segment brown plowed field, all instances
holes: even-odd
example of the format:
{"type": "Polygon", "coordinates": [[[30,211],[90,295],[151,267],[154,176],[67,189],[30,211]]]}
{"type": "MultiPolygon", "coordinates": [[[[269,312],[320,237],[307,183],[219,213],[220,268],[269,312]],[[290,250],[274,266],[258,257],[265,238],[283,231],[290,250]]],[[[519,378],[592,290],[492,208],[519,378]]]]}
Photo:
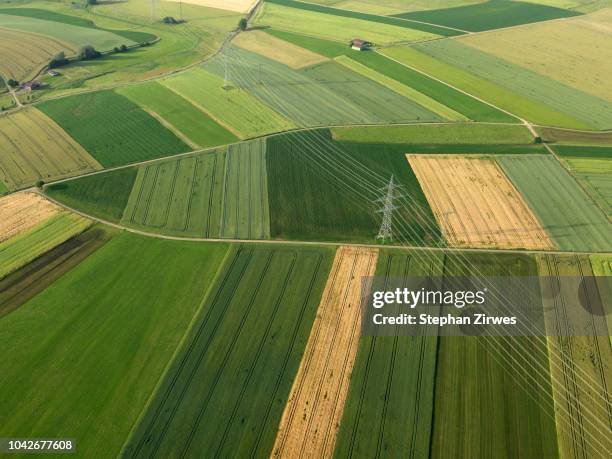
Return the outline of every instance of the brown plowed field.
{"type": "Polygon", "coordinates": [[[417,177],[446,239],[450,245],[488,248],[492,247],[542,249],[554,247],[552,243],[523,198],[496,163],[492,160],[454,156],[442,156],[414,155],[408,154],[407,158],[417,177]]]}
{"type": "Polygon", "coordinates": [[[332,456],[347,394],[352,369],[357,352],[361,322],[360,306],[362,290],[361,285],[362,277],[374,275],[378,253],[377,249],[341,247],[336,254],[333,266],[324,291],[302,361],[282,417],[271,457],[302,457],[323,458],[332,456]]]}
{"type": "Polygon", "coordinates": [[[54,215],[61,210],[59,207],[35,193],[18,193],[0,198],[0,231],[0,242],[4,241],[28,229],[33,227],[54,215]]]}

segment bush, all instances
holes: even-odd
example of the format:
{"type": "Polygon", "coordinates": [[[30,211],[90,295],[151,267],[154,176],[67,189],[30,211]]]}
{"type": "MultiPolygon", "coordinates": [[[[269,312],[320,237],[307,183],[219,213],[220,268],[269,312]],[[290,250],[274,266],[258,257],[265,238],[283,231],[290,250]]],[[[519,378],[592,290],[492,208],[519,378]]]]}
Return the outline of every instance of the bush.
{"type": "Polygon", "coordinates": [[[84,60],[95,59],[101,57],[102,54],[98,51],[92,46],[91,45],[87,45],[82,47],[79,51],[78,55],[79,59],[84,60]]]}
{"type": "Polygon", "coordinates": [[[186,21],[182,19],[178,19],[178,20],[173,17],[167,16],[162,19],[162,22],[166,24],[172,25],[181,24],[185,22],[186,21]]]}
{"type": "Polygon", "coordinates": [[[240,30],[244,31],[246,30],[248,26],[248,22],[247,22],[246,18],[241,18],[239,22],[239,26],[240,30]]]}
{"type": "Polygon", "coordinates": [[[70,62],[69,61],[66,57],[64,52],[62,51],[55,55],[51,60],[49,64],[49,68],[51,69],[66,65],[70,62]]]}
{"type": "Polygon", "coordinates": [[[42,180],[38,180],[35,185],[38,189],[42,189],[45,184],[46,183],[42,180]]]}
{"type": "Polygon", "coordinates": [[[11,88],[15,88],[15,87],[19,86],[19,82],[18,81],[13,79],[9,79],[7,82],[7,83],[11,88]]]}
{"type": "Polygon", "coordinates": [[[536,138],[535,136],[534,143],[537,144],[542,144],[543,142],[543,141],[542,137],[538,136],[536,138]]]}
{"type": "Polygon", "coordinates": [[[128,51],[128,47],[124,44],[122,44],[120,48],[121,53],[122,52],[124,52],[128,51]]]}

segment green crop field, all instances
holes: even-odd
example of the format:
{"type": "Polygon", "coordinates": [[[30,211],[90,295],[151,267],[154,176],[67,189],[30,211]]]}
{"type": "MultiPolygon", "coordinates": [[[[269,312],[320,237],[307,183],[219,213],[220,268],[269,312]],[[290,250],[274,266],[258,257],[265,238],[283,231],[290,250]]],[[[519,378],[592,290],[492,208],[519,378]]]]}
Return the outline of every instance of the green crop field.
{"type": "MultiPolygon", "coordinates": [[[[232,49],[231,54],[231,61],[236,69],[231,76],[233,84],[247,91],[300,126],[321,126],[343,124],[425,121],[440,120],[439,116],[410,100],[400,96],[393,91],[334,62],[326,62],[297,71],[259,55],[240,49],[232,49]]],[[[224,59],[218,59],[205,67],[220,77],[224,74],[224,59]]]]}
{"type": "MultiPolygon", "coordinates": [[[[438,35],[447,36],[461,35],[461,32],[442,27],[438,27],[431,24],[423,24],[428,21],[419,22],[404,20],[392,17],[353,11],[349,9],[339,9],[311,3],[292,0],[268,0],[268,3],[272,3],[289,7],[332,15],[347,18],[369,21],[375,23],[385,24],[403,28],[413,29],[438,35]]],[[[372,29],[376,28],[373,24],[372,29]]]]}
{"type": "Polygon", "coordinates": [[[23,266],[44,253],[87,229],[93,222],[71,213],[61,212],[36,226],[12,238],[0,243],[0,279],[23,266]]]}
{"type": "Polygon", "coordinates": [[[537,127],[536,130],[545,142],[550,143],[573,145],[612,146],[612,131],[577,131],[546,127],[537,127]]]}
{"type": "Polygon", "coordinates": [[[182,96],[190,102],[207,113],[216,121],[237,136],[243,138],[291,129],[295,125],[262,103],[243,89],[235,87],[228,89],[223,89],[223,79],[202,69],[196,69],[162,81],[164,85],[182,96]]]}
{"type": "Polygon", "coordinates": [[[225,150],[181,158],[179,160],[160,162],[139,168],[137,177],[121,221],[125,224],[150,231],[176,235],[204,237],[218,237],[220,225],[224,188],[225,150]]]}
{"type": "Polygon", "coordinates": [[[571,128],[590,129],[590,125],[572,116],[561,113],[553,109],[507,89],[493,82],[487,80],[474,74],[448,64],[423,52],[415,47],[397,47],[380,50],[383,54],[400,62],[441,80],[478,97],[503,109],[534,122],[546,125],[552,125],[571,128]]]}
{"type": "MultiPolygon", "coordinates": [[[[542,337],[460,337],[439,337],[435,391],[434,416],[430,457],[443,459],[451,451],[461,457],[528,457],[558,457],[554,410],[546,340],[542,337]]],[[[536,276],[538,271],[535,261],[528,256],[508,255],[473,254],[448,257],[445,263],[445,275],[452,276],[536,276]]]]}
{"type": "Polygon", "coordinates": [[[352,52],[348,44],[340,43],[310,36],[293,33],[272,28],[266,28],[264,31],[276,37],[296,45],[327,57],[332,58],[350,53],[352,52]]]}
{"type": "Polygon", "coordinates": [[[498,162],[516,187],[522,194],[540,222],[555,244],[562,250],[603,251],[610,251],[612,247],[609,236],[612,230],[612,224],[573,178],[553,156],[541,156],[519,157],[501,157],[498,162]]]}
{"type": "Polygon", "coordinates": [[[380,197],[374,190],[387,184],[393,173],[396,182],[404,186],[404,192],[410,196],[401,202],[401,207],[396,214],[397,236],[399,240],[417,244],[430,243],[439,239],[439,231],[430,208],[417,180],[405,157],[406,151],[383,144],[376,145],[353,143],[340,144],[331,140],[329,130],[319,130],[274,137],[267,140],[267,162],[270,208],[271,238],[373,242],[380,225],[380,216],[376,213],[377,205],[371,201],[380,197]]]}
{"type": "Polygon", "coordinates": [[[270,235],[270,213],[268,199],[268,184],[266,166],[266,139],[259,139],[248,142],[229,146],[226,157],[223,190],[223,203],[220,233],[221,237],[240,239],[268,239],[270,235]]]}
{"type": "Polygon", "coordinates": [[[475,32],[513,26],[540,21],[570,17],[580,14],[572,11],[549,6],[517,1],[491,0],[483,3],[436,10],[411,12],[394,15],[399,18],[418,20],[433,24],[456,28],[462,30],[475,32]]]}
{"type": "Polygon", "coordinates": [[[555,152],[560,156],[572,174],[608,217],[612,219],[612,181],[609,176],[612,174],[612,147],[595,147],[573,146],[563,146],[559,145],[553,147],[555,152]]]}
{"type": "Polygon", "coordinates": [[[121,219],[136,177],[137,173],[135,168],[131,167],[84,177],[51,185],[45,188],[45,192],[52,198],[72,208],[76,209],[89,215],[113,222],[118,223],[121,219]]]}
{"type": "MultiPolygon", "coordinates": [[[[567,116],[572,117],[587,126],[600,130],[612,128],[612,102],[608,101],[566,85],[553,79],[458,42],[454,40],[446,40],[415,45],[416,49],[448,64],[514,93],[567,116]]],[[[486,90],[482,87],[482,91],[473,93],[487,99],[491,98],[486,90]]],[[[538,116],[537,112],[532,113],[526,112],[525,117],[538,116]]],[[[560,125],[551,119],[549,124],[560,125]]]]}
{"type": "Polygon", "coordinates": [[[103,167],[86,151],[69,136],[55,122],[35,108],[28,108],[0,118],[0,180],[4,182],[11,191],[33,185],[39,180],[55,180],[100,169],[103,167]]]}
{"type": "Polygon", "coordinates": [[[105,167],[112,167],[174,154],[189,151],[189,147],[150,115],[128,99],[111,91],[102,91],[49,101],[37,107],[54,120],[105,167]]]}
{"type": "Polygon", "coordinates": [[[474,121],[499,122],[517,122],[515,118],[495,108],[414,70],[379,53],[353,53],[349,56],[358,62],[375,70],[425,95],[474,121]]]}
{"type": "Polygon", "coordinates": [[[519,125],[456,124],[436,125],[351,127],[333,128],[332,132],[334,139],[341,141],[369,143],[423,144],[457,144],[472,145],[490,144],[501,145],[505,144],[512,145],[528,145],[533,143],[533,137],[525,126],[519,125]]]}
{"type": "MultiPolygon", "coordinates": [[[[427,457],[430,444],[434,399],[435,373],[437,350],[437,337],[382,336],[372,337],[361,337],[356,361],[352,371],[351,382],[334,454],[336,458],[355,457],[427,457]]],[[[392,278],[411,276],[434,276],[442,274],[443,257],[438,255],[414,256],[405,251],[385,251],[379,255],[376,275],[392,278]]]]}
{"type": "Polygon", "coordinates": [[[204,451],[220,457],[270,456],[281,415],[298,368],[329,270],[333,253],[331,249],[243,246],[235,248],[197,317],[190,333],[143,416],[125,451],[129,457],[190,457],[204,451]]]}
{"type": "Polygon", "coordinates": [[[129,46],[136,44],[133,40],[105,30],[87,27],[83,27],[66,23],[58,22],[51,20],[39,19],[34,17],[19,16],[5,13],[0,13],[0,27],[15,30],[40,34],[59,40],[67,42],[76,47],[87,45],[91,45],[100,51],[107,50],[120,46],[124,44],[129,46]]]}
{"type": "Polygon", "coordinates": [[[0,409],[3,414],[3,434],[12,436],[77,438],[78,454],[85,457],[116,457],[147,402],[194,316],[198,314],[205,294],[228,249],[224,244],[198,244],[150,239],[124,233],[117,236],[34,298],[0,320],[0,342],[6,354],[3,358],[3,378],[0,386],[1,392],[12,396],[0,398],[0,409]]]}
{"type": "Polygon", "coordinates": [[[272,28],[321,38],[345,43],[348,45],[349,41],[357,36],[361,36],[370,41],[381,44],[385,44],[401,42],[410,42],[434,38],[438,35],[428,32],[355,18],[350,18],[298,8],[287,7],[282,5],[266,2],[262,13],[257,16],[257,24],[263,26],[271,26],[272,28]],[[316,23],[316,27],[311,26],[316,23]]]}
{"type": "Polygon", "coordinates": [[[142,107],[153,112],[202,148],[227,144],[236,141],[237,137],[212,119],[204,112],[198,109],[176,93],[156,82],[125,87],[115,91],[142,107]]]}

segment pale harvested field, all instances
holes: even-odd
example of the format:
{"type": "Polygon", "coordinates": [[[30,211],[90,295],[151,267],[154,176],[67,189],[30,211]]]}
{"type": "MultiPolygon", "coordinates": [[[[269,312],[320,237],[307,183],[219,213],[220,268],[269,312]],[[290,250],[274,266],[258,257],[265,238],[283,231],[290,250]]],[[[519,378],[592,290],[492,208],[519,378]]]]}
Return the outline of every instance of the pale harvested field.
{"type": "MultiPolygon", "coordinates": [[[[256,0],[183,0],[183,3],[192,4],[194,5],[221,9],[243,13],[247,13],[256,2],[256,0]]],[[[174,2],[180,1],[178,0],[168,0],[174,2]]]]}
{"type": "Polygon", "coordinates": [[[34,193],[17,193],[1,198],[0,199],[0,242],[7,240],[35,226],[59,212],[60,208],[46,199],[34,193]]]}
{"type": "Polygon", "coordinates": [[[452,156],[440,156],[414,155],[408,154],[407,158],[417,177],[439,224],[449,244],[456,246],[542,249],[554,246],[520,194],[493,160],[452,156]]]}
{"type": "Polygon", "coordinates": [[[319,458],[332,456],[347,394],[352,369],[357,352],[361,322],[361,281],[363,276],[373,276],[379,251],[375,249],[342,247],[337,251],[332,269],[325,288],[307,345],[282,418],[271,457],[295,458],[299,456],[319,458]]]}
{"type": "Polygon", "coordinates": [[[70,137],[53,121],[41,112],[34,108],[29,108],[8,116],[0,117],[0,179],[12,190],[32,185],[39,179],[47,181],[67,177],[73,175],[102,169],[101,165],[70,137]]]}
{"type": "Polygon", "coordinates": [[[271,59],[284,64],[294,69],[299,69],[320,63],[329,60],[323,56],[275,37],[267,33],[260,31],[251,31],[249,32],[240,34],[234,39],[233,44],[271,59]]]}
{"type": "Polygon", "coordinates": [[[0,28],[0,73],[7,79],[11,78],[21,82],[33,76],[59,52],[64,51],[68,56],[76,53],[76,49],[72,45],[53,38],[31,33],[0,28]]]}
{"type": "Polygon", "coordinates": [[[595,13],[565,20],[534,24],[517,28],[482,34],[467,35],[458,39],[463,43],[488,53],[492,54],[583,91],[607,100],[612,101],[612,29],[612,9],[606,9],[595,13]]]}

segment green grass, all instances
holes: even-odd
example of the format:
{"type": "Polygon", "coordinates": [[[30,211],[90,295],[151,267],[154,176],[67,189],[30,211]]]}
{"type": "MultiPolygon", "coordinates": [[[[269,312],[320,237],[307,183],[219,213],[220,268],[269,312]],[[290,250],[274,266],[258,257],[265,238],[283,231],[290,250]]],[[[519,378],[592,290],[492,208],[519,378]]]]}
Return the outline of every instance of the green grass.
{"type": "Polygon", "coordinates": [[[517,1],[493,0],[472,5],[426,11],[411,12],[393,15],[398,18],[417,20],[439,25],[475,32],[513,26],[541,21],[575,16],[580,14],[573,11],[549,6],[517,1]]]}
{"type": "Polygon", "coordinates": [[[612,218],[612,180],[610,179],[612,172],[612,147],[604,147],[566,146],[554,145],[554,150],[562,159],[572,174],[591,197],[609,218],[612,218]]]}
{"type": "Polygon", "coordinates": [[[612,247],[609,236],[612,231],[612,224],[573,178],[553,156],[532,156],[530,157],[510,157],[500,158],[498,162],[527,202],[555,244],[562,250],[596,251],[609,251],[612,247]]]}
{"type": "MultiPolygon", "coordinates": [[[[375,457],[379,454],[384,457],[428,457],[433,414],[437,337],[382,336],[377,337],[361,336],[357,357],[351,375],[351,381],[334,453],[336,458],[357,457],[375,457]]],[[[441,274],[444,259],[441,255],[420,256],[401,251],[384,251],[379,256],[376,275],[394,278],[410,276],[435,276],[441,274]]]]}
{"type": "Polygon", "coordinates": [[[268,184],[266,166],[266,139],[259,139],[244,143],[229,146],[227,152],[225,166],[222,215],[220,233],[221,237],[241,239],[270,239],[270,214],[268,198],[268,184]]]}
{"type": "Polygon", "coordinates": [[[388,44],[402,42],[411,42],[435,38],[439,36],[432,33],[404,27],[371,21],[360,18],[346,17],[299,8],[288,7],[274,3],[266,2],[262,11],[257,16],[257,25],[264,26],[295,33],[307,35],[348,44],[353,39],[357,37],[379,44],[388,44]]]}
{"type": "Polygon", "coordinates": [[[8,193],[9,189],[8,188],[4,182],[0,181],[0,195],[2,195],[8,193]]]}
{"type": "Polygon", "coordinates": [[[533,137],[525,126],[519,125],[455,124],[448,125],[388,126],[332,128],[332,132],[334,139],[341,141],[373,143],[420,144],[451,144],[480,145],[484,144],[505,145],[528,145],[533,143],[533,137]]]}
{"type": "Polygon", "coordinates": [[[269,457],[286,402],[297,371],[330,267],[333,251],[329,249],[286,247],[241,246],[234,250],[196,320],[189,336],[140,422],[125,452],[130,457],[194,457],[206,451],[207,455],[223,457],[269,457]]]}
{"type": "Polygon", "coordinates": [[[292,0],[267,0],[268,3],[273,3],[294,8],[333,15],[341,17],[363,20],[405,28],[413,29],[444,36],[453,36],[460,35],[463,33],[445,28],[413,21],[408,21],[394,17],[377,15],[335,8],[292,0]]]}
{"type": "Polygon", "coordinates": [[[122,219],[123,224],[148,231],[180,236],[205,237],[219,237],[224,187],[225,151],[220,151],[181,158],[177,160],[160,162],[140,167],[122,219]]]}
{"type": "Polygon", "coordinates": [[[2,278],[58,245],[87,229],[93,222],[71,213],[61,212],[30,229],[14,237],[0,243],[0,278],[2,278]]]}
{"type": "Polygon", "coordinates": [[[269,138],[267,146],[267,163],[270,205],[271,237],[284,239],[368,242],[373,243],[380,225],[380,215],[375,212],[378,207],[373,201],[381,196],[375,190],[387,184],[392,174],[412,201],[401,199],[396,202],[400,207],[395,216],[396,236],[403,242],[422,244],[432,243],[439,239],[439,232],[426,199],[414,174],[405,157],[405,151],[383,144],[376,145],[352,143],[341,144],[332,141],[328,130],[302,132],[269,138]]]}
{"type": "MultiPolygon", "coordinates": [[[[597,129],[612,129],[612,103],[581,91],[522,67],[463,44],[455,40],[445,40],[415,45],[415,49],[458,69],[462,70],[533,102],[544,108],[555,111],[569,118],[573,118],[584,125],[597,129]]],[[[546,123],[539,111],[523,109],[514,106],[497,104],[538,123],[563,126],[553,118],[546,123]]],[[[486,86],[475,92],[461,86],[465,90],[496,103],[486,86]]],[[[462,79],[461,74],[457,74],[457,78],[462,79]]]]}
{"type": "Polygon", "coordinates": [[[45,188],[45,192],[52,198],[66,205],[89,215],[117,223],[120,221],[134,183],[137,173],[135,168],[131,167],[107,172],[51,185],[45,188]]]}
{"type": "Polygon", "coordinates": [[[327,57],[332,58],[353,52],[347,44],[343,44],[336,42],[308,36],[292,33],[271,28],[267,28],[263,31],[278,38],[327,57]]]}
{"type": "MultiPolygon", "coordinates": [[[[232,49],[231,59],[237,69],[232,74],[233,84],[242,88],[300,126],[322,126],[352,123],[353,124],[422,121],[440,120],[439,116],[410,100],[399,95],[393,91],[334,62],[326,62],[297,71],[253,53],[239,49],[232,49]]],[[[206,65],[207,69],[221,77],[224,73],[223,59],[218,59],[206,65]]]]}
{"type": "MultiPolygon", "coordinates": [[[[450,452],[459,457],[558,457],[554,412],[546,339],[541,337],[461,337],[440,337],[439,342],[434,402],[434,416],[430,458],[447,458],[450,452]]],[[[447,258],[445,264],[445,276],[475,276],[481,280],[485,276],[537,276],[537,267],[533,259],[527,256],[507,255],[475,254],[447,258]]]]}
{"type": "Polygon", "coordinates": [[[561,113],[531,99],[511,91],[501,86],[469,72],[448,64],[423,52],[414,47],[399,47],[395,48],[387,48],[381,51],[385,55],[397,60],[402,63],[441,80],[510,112],[534,122],[546,125],[552,125],[571,128],[590,129],[590,125],[579,120],[575,117],[561,113]]]}
{"type": "Polygon", "coordinates": [[[162,81],[162,84],[181,95],[190,102],[201,108],[215,120],[239,137],[244,138],[291,129],[294,125],[244,90],[239,88],[223,89],[223,78],[217,76],[202,69],[195,69],[162,81]]]}
{"type": "Polygon", "coordinates": [[[105,51],[124,44],[129,46],[137,43],[130,39],[111,32],[95,28],[83,27],[75,25],[47,20],[39,19],[35,17],[16,16],[12,14],[0,14],[0,27],[46,35],[72,44],[78,47],[86,45],[91,45],[100,51],[105,51]]]}
{"type": "Polygon", "coordinates": [[[127,86],[116,91],[140,106],[155,113],[161,117],[193,142],[203,148],[227,144],[236,141],[237,137],[212,119],[205,113],[195,107],[183,98],[167,88],[156,82],[139,85],[127,86]]]}
{"type": "Polygon", "coordinates": [[[4,8],[0,10],[0,14],[4,14],[11,15],[34,18],[44,20],[93,29],[104,30],[121,36],[129,40],[140,43],[149,42],[157,38],[155,35],[144,32],[129,30],[121,30],[105,29],[97,27],[93,21],[79,17],[68,15],[54,11],[32,8],[4,8]]]}
{"type": "MultiPolygon", "coordinates": [[[[352,53],[350,57],[360,63],[373,69],[382,74],[418,91],[436,101],[447,106],[453,110],[462,114],[474,121],[499,122],[517,122],[515,118],[444,84],[390,59],[379,53],[370,52],[352,53]]],[[[409,61],[405,62],[410,65],[409,61]]]]}
{"type": "Polygon", "coordinates": [[[37,107],[55,121],[105,167],[112,167],[189,151],[190,148],[154,118],[128,99],[111,91],[103,91],[74,96],[46,102],[37,107]]]}
{"type": "Polygon", "coordinates": [[[228,249],[226,244],[199,244],[151,239],[124,233],[117,236],[33,299],[0,321],[0,342],[5,352],[0,393],[12,395],[0,398],[0,408],[3,414],[3,433],[15,437],[31,437],[76,438],[79,457],[117,457],[130,431],[140,415],[193,318],[198,312],[202,301],[228,249]]]}

